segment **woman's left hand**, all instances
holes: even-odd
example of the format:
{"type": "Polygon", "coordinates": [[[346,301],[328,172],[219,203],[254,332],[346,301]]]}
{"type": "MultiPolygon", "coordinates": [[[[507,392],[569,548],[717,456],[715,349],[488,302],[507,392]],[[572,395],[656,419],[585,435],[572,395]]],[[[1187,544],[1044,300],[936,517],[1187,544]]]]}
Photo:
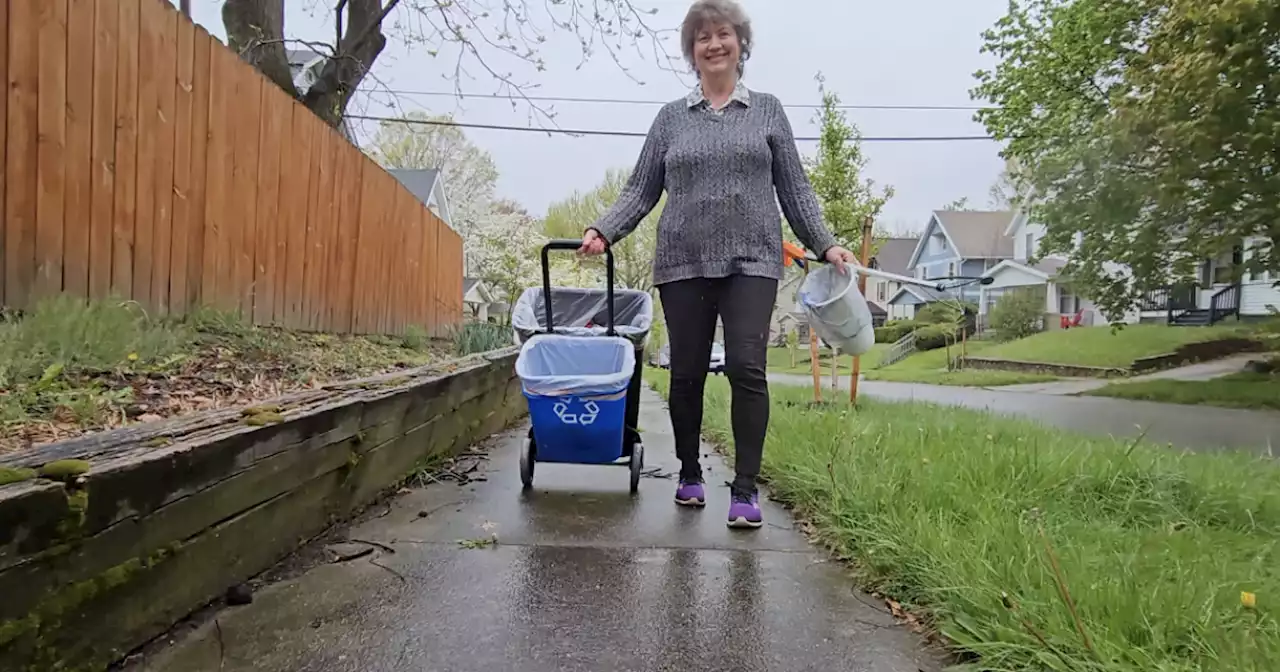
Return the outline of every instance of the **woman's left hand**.
{"type": "Polygon", "coordinates": [[[830,247],[826,252],[824,256],[826,261],[834,265],[842,274],[847,272],[846,264],[853,263],[855,258],[852,252],[838,245],[830,247]]]}

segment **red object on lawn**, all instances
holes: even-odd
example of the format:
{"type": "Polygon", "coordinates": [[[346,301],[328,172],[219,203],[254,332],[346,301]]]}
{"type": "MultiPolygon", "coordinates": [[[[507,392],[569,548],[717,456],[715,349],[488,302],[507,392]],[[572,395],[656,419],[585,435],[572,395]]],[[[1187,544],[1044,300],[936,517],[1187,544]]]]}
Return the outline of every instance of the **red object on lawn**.
{"type": "Polygon", "coordinates": [[[1063,329],[1067,329],[1073,327],[1078,327],[1082,325],[1084,310],[1080,309],[1072,318],[1065,315],[1060,316],[1060,324],[1063,329]]]}

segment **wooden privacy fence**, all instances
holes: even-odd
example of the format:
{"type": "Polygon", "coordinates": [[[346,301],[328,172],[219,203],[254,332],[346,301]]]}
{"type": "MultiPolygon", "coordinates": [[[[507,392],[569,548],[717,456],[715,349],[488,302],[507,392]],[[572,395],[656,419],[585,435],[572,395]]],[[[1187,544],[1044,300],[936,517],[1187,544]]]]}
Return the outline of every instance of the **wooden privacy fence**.
{"type": "Polygon", "coordinates": [[[90,298],[130,297],[156,313],[182,315],[199,305],[239,311],[256,323],[335,332],[390,333],[416,324],[435,334],[462,319],[462,240],[388,173],[220,43],[161,0],[4,0],[0,5],[0,69],[7,77],[7,93],[0,96],[0,209],[4,217],[0,248],[0,293],[6,306],[22,309],[59,292],[90,298]]]}

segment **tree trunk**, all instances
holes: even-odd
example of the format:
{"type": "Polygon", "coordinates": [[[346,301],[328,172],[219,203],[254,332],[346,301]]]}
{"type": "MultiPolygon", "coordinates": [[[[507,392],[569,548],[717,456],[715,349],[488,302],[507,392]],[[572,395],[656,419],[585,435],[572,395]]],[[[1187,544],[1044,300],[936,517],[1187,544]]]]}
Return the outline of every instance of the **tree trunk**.
{"type": "Polygon", "coordinates": [[[387,40],[381,29],[382,22],[399,0],[365,0],[349,0],[339,3],[337,41],[329,53],[319,53],[327,59],[316,82],[303,93],[295,87],[287,56],[284,29],[284,0],[224,0],[222,14],[230,47],[289,95],[298,100],[333,128],[341,128],[347,105],[385,46],[387,40]]]}

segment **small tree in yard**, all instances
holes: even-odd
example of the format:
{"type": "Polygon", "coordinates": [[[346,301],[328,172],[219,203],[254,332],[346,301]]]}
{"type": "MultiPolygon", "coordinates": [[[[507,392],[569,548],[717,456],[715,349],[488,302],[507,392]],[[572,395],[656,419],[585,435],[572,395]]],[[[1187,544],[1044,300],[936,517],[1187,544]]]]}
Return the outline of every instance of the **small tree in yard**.
{"type": "Polygon", "coordinates": [[[794,369],[797,365],[796,359],[799,341],[798,330],[792,329],[786,333],[786,342],[790,357],[790,368],[794,369]]]}
{"type": "Polygon", "coordinates": [[[662,41],[668,31],[651,28],[648,18],[659,10],[634,6],[630,0],[598,0],[586,8],[581,2],[517,3],[494,3],[483,0],[334,0],[296,4],[311,9],[327,4],[333,21],[331,41],[291,39],[286,34],[285,0],[224,0],[221,10],[229,46],[270,80],[330,125],[339,128],[351,101],[391,39],[415,47],[415,54],[427,63],[439,63],[438,74],[449,77],[457,90],[462,79],[474,80],[479,72],[495,81],[514,101],[522,98],[526,86],[508,66],[517,66],[534,75],[548,68],[539,53],[549,38],[546,26],[573,35],[586,59],[602,48],[630,78],[620,53],[630,45],[640,52],[642,42],[649,42],[656,61],[674,71],[674,58],[667,54],[662,41]],[[326,59],[311,85],[302,90],[295,84],[286,53],[288,44],[308,48],[326,59]]]}
{"type": "Polygon", "coordinates": [[[855,125],[847,121],[845,114],[840,109],[840,100],[838,95],[825,89],[823,76],[819,73],[816,77],[822,102],[817,118],[820,128],[820,136],[817,154],[806,161],[808,175],[822,208],[824,219],[834,235],[841,243],[856,253],[861,244],[863,223],[869,218],[874,220],[894,193],[894,188],[889,185],[878,190],[873,180],[862,177],[867,161],[861,150],[861,133],[855,125]]]}
{"type": "Polygon", "coordinates": [[[1043,288],[1020,288],[1006,293],[998,300],[991,313],[991,323],[1001,340],[1014,340],[1035,334],[1041,330],[1044,316],[1044,301],[1043,288]]]}

